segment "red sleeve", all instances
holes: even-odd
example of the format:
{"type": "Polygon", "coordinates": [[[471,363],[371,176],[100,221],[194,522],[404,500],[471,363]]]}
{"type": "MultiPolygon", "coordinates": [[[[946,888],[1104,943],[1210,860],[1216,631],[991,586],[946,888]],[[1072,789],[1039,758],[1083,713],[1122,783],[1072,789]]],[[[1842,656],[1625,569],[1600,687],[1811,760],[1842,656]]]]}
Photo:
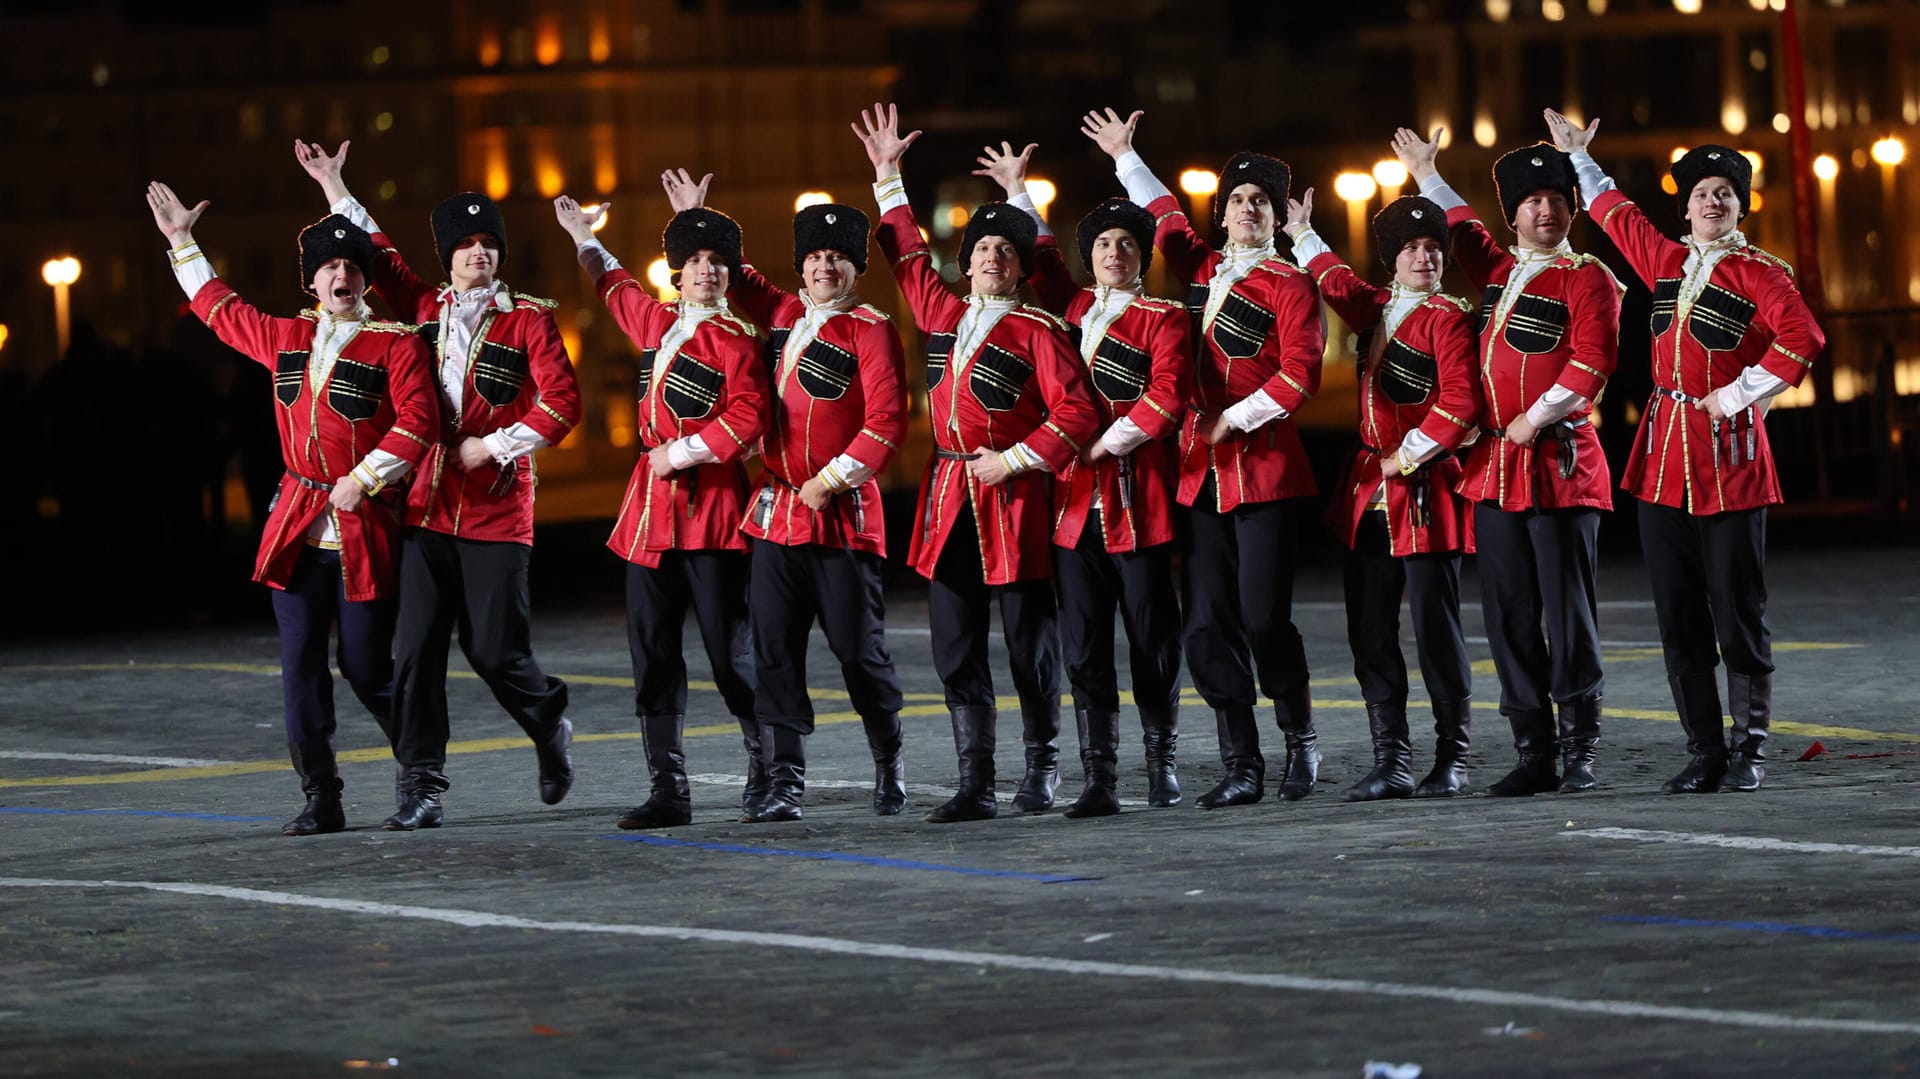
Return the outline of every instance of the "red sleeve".
{"type": "Polygon", "coordinates": [[[732,286],[728,295],[729,304],[744,317],[764,328],[771,328],[779,309],[785,301],[793,298],[793,294],[777,288],[751,264],[743,264],[732,278],[732,286]]]}
{"type": "Polygon", "coordinates": [[[1030,283],[1041,306],[1055,315],[1064,317],[1073,299],[1081,289],[1074,280],[1059,247],[1057,238],[1051,235],[1042,235],[1038,241],[1030,283]]]}
{"type": "Polygon", "coordinates": [[[1198,272],[1215,254],[1192,227],[1186,214],[1174,196],[1170,194],[1153,200],[1146,208],[1156,221],[1155,243],[1173,274],[1184,284],[1191,284],[1198,272]]]}
{"type": "Polygon", "coordinates": [[[201,287],[191,301],[191,309],[224,343],[272,369],[275,365],[278,351],[273,332],[274,320],[246,302],[223,280],[216,277],[201,287]]]}
{"type": "Polygon", "coordinates": [[[1314,258],[1307,268],[1322,296],[1337,315],[1358,333],[1379,324],[1382,309],[1390,297],[1390,291],[1371,285],[1361,278],[1335,253],[1327,251],[1314,258]]]}
{"type": "Polygon", "coordinates": [[[393,424],[376,448],[417,466],[440,430],[440,396],[434,377],[431,351],[419,336],[408,334],[397,341],[387,357],[388,395],[393,404],[395,415],[393,424]]]}
{"type": "Polygon", "coordinates": [[[762,435],[768,426],[767,403],[769,399],[767,375],[758,338],[736,328],[711,325],[705,328],[710,339],[718,342],[725,373],[719,411],[698,433],[709,450],[723,463],[733,461],[762,435]]]}
{"type": "Polygon", "coordinates": [[[1792,280],[1785,272],[1769,268],[1765,285],[1760,291],[1758,319],[1774,336],[1769,348],[1758,364],[1793,387],[1800,383],[1825,344],[1824,334],[1792,280]]]}
{"type": "Polygon", "coordinates": [[[402,317],[402,321],[415,322],[423,321],[432,315],[437,290],[412,272],[385,232],[374,232],[371,237],[377,253],[371,285],[402,317]]]}
{"type": "Polygon", "coordinates": [[[1514,261],[1510,252],[1499,244],[1470,206],[1462,205],[1447,211],[1447,218],[1450,231],[1452,257],[1478,288],[1485,288],[1500,272],[1514,261]]]}
{"type": "Polygon", "coordinates": [[[654,337],[655,324],[667,315],[667,309],[623,266],[596,278],[595,288],[622,331],[638,346],[645,347],[644,342],[654,337]]]}
{"type": "Polygon", "coordinates": [[[1601,193],[1589,210],[1590,216],[1599,221],[1603,230],[1616,246],[1648,288],[1655,288],[1662,263],[1682,245],[1667,237],[1654,226],[1641,209],[1617,189],[1601,193]]]}
{"type": "Polygon", "coordinates": [[[865,408],[862,428],[843,451],[861,464],[877,472],[883,470],[897,451],[907,428],[907,401],[904,353],[899,335],[890,322],[882,321],[865,326],[859,338],[857,356],[865,408]]]}
{"type": "Polygon", "coordinates": [[[578,423],[581,415],[581,402],[577,378],[551,312],[543,309],[534,317],[525,342],[531,377],[538,391],[534,406],[520,419],[551,445],[559,445],[578,423]]]}
{"type": "Polygon", "coordinates": [[[1127,417],[1151,439],[1164,438],[1179,430],[1188,401],[1192,399],[1192,353],[1190,345],[1190,319],[1184,311],[1170,308],[1159,317],[1152,332],[1151,367],[1147,384],[1141,396],[1127,413],[1127,417]]]}
{"type": "Polygon", "coordinates": [[[1289,274],[1276,294],[1276,320],[1273,332],[1282,348],[1278,370],[1262,388],[1290,415],[1297,413],[1318,391],[1325,345],[1326,327],[1318,293],[1307,274],[1289,274]]]}
{"type": "Polygon", "coordinates": [[[877,236],[879,247],[892,268],[896,279],[917,323],[923,330],[957,320],[960,314],[953,309],[963,305],[942,280],[932,264],[931,255],[910,207],[903,205],[883,214],[877,236]]]}
{"type": "Polygon", "coordinates": [[[1572,271],[1572,284],[1568,291],[1570,355],[1557,380],[1559,385],[1591,401],[1596,401],[1617,365],[1620,310],[1620,294],[1611,273],[1597,263],[1590,263],[1572,271]]]}
{"type": "Polygon", "coordinates": [[[1099,417],[1086,382],[1085,367],[1061,332],[1037,327],[1030,339],[1034,368],[1048,413],[1048,419],[1024,439],[1025,445],[1043,459],[1057,475],[1077,458],[1099,429],[1099,417]]]}
{"type": "Polygon", "coordinates": [[[1437,324],[1432,341],[1436,363],[1436,396],[1419,430],[1447,450],[1457,450],[1473,432],[1478,421],[1478,381],[1475,370],[1476,340],[1467,314],[1449,305],[1448,309],[1435,311],[1437,324]]]}

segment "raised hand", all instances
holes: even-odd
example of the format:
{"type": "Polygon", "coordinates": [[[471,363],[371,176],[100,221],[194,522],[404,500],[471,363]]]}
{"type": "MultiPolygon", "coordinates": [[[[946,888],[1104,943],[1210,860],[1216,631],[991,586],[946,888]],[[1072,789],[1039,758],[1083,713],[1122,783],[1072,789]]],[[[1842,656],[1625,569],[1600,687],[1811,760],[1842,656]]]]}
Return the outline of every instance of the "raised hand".
{"type": "Polygon", "coordinates": [[[1396,156],[1412,178],[1418,181],[1437,174],[1437,156],[1441,139],[1444,133],[1444,127],[1435,127],[1429,140],[1422,140],[1416,131],[1400,126],[1390,140],[1390,144],[1396,156]]]}
{"type": "Polygon", "coordinates": [[[1103,113],[1099,110],[1090,110],[1082,119],[1082,132],[1113,158],[1117,159],[1131,151],[1134,132],[1140,119],[1145,113],[1141,110],[1136,110],[1123,121],[1112,108],[1106,108],[1103,113]]]}
{"type": "Polygon", "coordinates": [[[146,194],[147,201],[152,211],[157,228],[175,245],[191,240],[191,229],[211,203],[205,199],[190,209],[185,206],[168,185],[155,181],[149,184],[146,194]]]}
{"type": "Polygon", "coordinates": [[[1013,150],[1010,143],[1003,141],[997,151],[992,145],[983,147],[983,154],[976,160],[984,167],[972,171],[972,175],[991,178],[1002,187],[1010,198],[1026,192],[1025,176],[1028,162],[1038,144],[1029,144],[1017,154],[1013,150]]]}
{"type": "Polygon", "coordinates": [[[903,136],[899,133],[898,105],[877,103],[870,110],[862,109],[860,122],[850,124],[853,133],[860,139],[876,172],[876,177],[882,179],[898,173],[899,162],[906,151],[923,133],[918,129],[903,136]]]}
{"type": "Polygon", "coordinates": [[[678,170],[669,169],[662,172],[661,177],[662,185],[669,199],[671,209],[676,213],[704,206],[705,199],[713,174],[709,173],[696,183],[691,178],[690,174],[683,168],[678,170]]]}
{"type": "Polygon", "coordinates": [[[1308,187],[1299,200],[1288,198],[1287,211],[1283,229],[1290,238],[1296,237],[1311,227],[1314,188],[1308,187]]]}
{"type": "Polygon", "coordinates": [[[305,143],[297,139],[294,143],[295,156],[302,168],[319,183],[330,205],[349,195],[343,176],[343,170],[351,140],[343,141],[335,153],[330,157],[319,143],[305,143]]]}
{"type": "Polygon", "coordinates": [[[1568,153],[1586,150],[1596,133],[1600,118],[1594,118],[1583,130],[1558,111],[1549,108],[1542,110],[1556,148],[1568,153]]]}
{"type": "Polygon", "coordinates": [[[610,201],[604,202],[590,215],[571,197],[563,195],[553,200],[556,218],[560,225],[579,246],[593,239],[593,225],[603,217],[610,206],[610,201]]]}

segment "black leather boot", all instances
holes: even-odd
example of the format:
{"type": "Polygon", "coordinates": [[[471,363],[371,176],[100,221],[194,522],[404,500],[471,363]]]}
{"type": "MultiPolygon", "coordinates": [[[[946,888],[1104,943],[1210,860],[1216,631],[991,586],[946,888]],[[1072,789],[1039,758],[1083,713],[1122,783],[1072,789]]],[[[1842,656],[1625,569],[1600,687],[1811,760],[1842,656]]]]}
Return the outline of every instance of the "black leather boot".
{"type": "Polygon", "coordinates": [[[1559,744],[1563,777],[1557,791],[1563,793],[1592,791],[1597,785],[1594,767],[1597,757],[1602,705],[1600,697],[1590,699],[1559,703],[1558,708],[1559,744]]]}
{"type": "Polygon", "coordinates": [[[1662,787],[1663,793],[1676,794],[1712,793],[1718,791],[1728,770],[1728,757],[1716,675],[1710,670],[1705,672],[1668,676],[1682,726],[1686,733],[1690,759],[1686,767],[1662,787]]]}
{"type": "Polygon", "coordinates": [[[863,714],[862,719],[875,767],[875,777],[872,798],[873,813],[882,816],[898,815],[904,809],[906,802],[903,750],[903,734],[898,712],[891,712],[868,716],[863,714]]]}
{"type": "Polygon", "coordinates": [[[742,743],[747,756],[746,780],[742,793],[742,821],[752,820],[769,791],[767,728],[756,719],[736,717],[742,731],[742,743]]]}
{"type": "Polygon", "coordinates": [[[994,758],[997,714],[995,708],[982,706],[965,706],[950,709],[959,767],[958,788],[953,798],[934,809],[924,818],[930,823],[946,823],[991,819],[997,815],[997,799],[994,788],[994,758]]]}
{"type": "Polygon", "coordinates": [[[1263,797],[1264,759],[1260,752],[1257,721],[1251,706],[1236,706],[1215,710],[1221,757],[1227,773],[1218,785],[1195,799],[1198,808],[1211,809],[1257,803],[1263,797]]]}
{"type": "Polygon", "coordinates": [[[1276,703],[1276,718],[1285,740],[1286,758],[1279,790],[1280,797],[1287,801],[1299,800],[1312,793],[1322,757],[1317,747],[1317,734],[1313,724],[1309,689],[1303,685],[1285,693],[1276,703]]]}
{"type": "Polygon", "coordinates": [[[1556,732],[1552,712],[1511,714],[1509,718],[1519,762],[1508,774],[1487,788],[1486,795],[1494,797],[1515,797],[1555,792],[1559,787],[1560,779],[1556,772],[1555,748],[1556,732]]]}
{"type": "Polygon", "coordinates": [[[408,771],[404,781],[404,798],[398,810],[383,822],[383,829],[391,831],[410,831],[418,829],[440,827],[444,821],[444,812],[440,799],[449,786],[443,772],[432,768],[416,768],[408,771]]]}
{"type": "Polygon", "coordinates": [[[802,820],[805,767],[805,736],[798,731],[784,726],[770,725],[762,730],[763,745],[767,753],[768,790],[751,815],[743,815],[742,821],[757,823],[802,820]]]}
{"type": "Polygon", "coordinates": [[[1084,788],[1077,800],[1063,812],[1066,817],[1075,818],[1116,815],[1120,810],[1117,794],[1117,758],[1119,735],[1119,716],[1117,712],[1093,712],[1076,707],[1075,713],[1084,772],[1084,788]]]}
{"type": "Polygon", "coordinates": [[[289,744],[290,757],[307,802],[300,813],[281,827],[283,834],[289,836],[303,836],[344,831],[345,823],[341,797],[343,785],[338,775],[336,762],[330,749],[303,749],[299,744],[289,744]]]}
{"type": "Polygon", "coordinates": [[[646,802],[623,813],[615,822],[621,829],[647,829],[685,825],[691,822],[690,790],[686,773],[683,746],[684,717],[680,714],[665,714],[642,717],[643,746],[651,782],[651,794],[646,802]]]}
{"type": "Polygon", "coordinates": [[[1176,769],[1178,733],[1178,705],[1162,711],[1141,709],[1142,735],[1148,783],[1148,804],[1155,807],[1168,807],[1180,804],[1182,795],[1176,769]]]}
{"type": "Polygon", "coordinates": [[[1434,765],[1428,775],[1415,787],[1413,796],[1418,798],[1451,797],[1466,793],[1469,776],[1466,761],[1470,746],[1471,702],[1466,700],[1458,701],[1436,701],[1432,703],[1436,734],[1434,765]]]}
{"type": "Polygon", "coordinates": [[[1057,701],[1031,708],[1024,700],[1021,707],[1026,771],[1011,802],[1016,810],[1029,813],[1045,811],[1053,806],[1060,781],[1058,768],[1060,719],[1057,701]]]}
{"type": "Polygon", "coordinates": [[[1728,705],[1732,720],[1728,767],[1720,787],[1723,792],[1750,792],[1759,789],[1765,779],[1765,745],[1770,733],[1771,695],[1771,674],[1743,675],[1728,672],[1728,705]]]}
{"type": "Polygon", "coordinates": [[[545,741],[535,743],[539,769],[539,789],[541,801],[549,806],[560,803],[570,790],[574,775],[570,759],[570,749],[573,733],[573,726],[569,718],[563,715],[545,741]]]}
{"type": "Polygon", "coordinates": [[[1406,798],[1412,795],[1414,787],[1411,765],[1410,737],[1404,702],[1366,705],[1373,751],[1374,766],[1363,778],[1345,793],[1344,800],[1350,802],[1406,798]]]}

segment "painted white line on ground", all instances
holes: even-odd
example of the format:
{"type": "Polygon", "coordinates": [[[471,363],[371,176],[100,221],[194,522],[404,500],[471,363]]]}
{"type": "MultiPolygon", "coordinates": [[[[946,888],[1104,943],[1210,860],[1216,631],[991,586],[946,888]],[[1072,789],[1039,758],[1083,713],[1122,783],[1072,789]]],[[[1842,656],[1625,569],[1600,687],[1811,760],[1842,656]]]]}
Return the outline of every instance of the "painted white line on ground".
{"type": "Polygon", "coordinates": [[[1694,833],[1610,827],[1561,832],[1566,836],[1657,843],[1710,846],[1735,849],[1776,852],[1860,855],[1878,857],[1920,858],[1920,847],[1870,845],[1824,842],[1795,841],[1761,836],[1741,836],[1713,833],[1694,833]]]}
{"type": "Polygon", "coordinates": [[[1512,991],[1109,962],[994,952],[919,947],[818,936],[672,926],[570,921],[545,921],[480,911],[415,906],[193,883],[0,877],[0,888],[131,889],[444,923],[469,928],[494,928],[637,937],[717,944],[758,946],[877,959],[891,959],[951,965],[1204,984],[1230,985],[1303,992],[1437,1000],[1463,1004],[1545,1009],[1577,1013],[1779,1030],[1804,1030],[1920,1036],[1920,1022],[1825,1018],[1752,1011],[1661,1005],[1635,1001],[1557,997],[1512,991]]]}
{"type": "Polygon", "coordinates": [[[0,751],[0,759],[29,760],[49,760],[142,765],[157,767],[207,767],[231,763],[223,760],[126,755],[23,751],[0,751]]]}

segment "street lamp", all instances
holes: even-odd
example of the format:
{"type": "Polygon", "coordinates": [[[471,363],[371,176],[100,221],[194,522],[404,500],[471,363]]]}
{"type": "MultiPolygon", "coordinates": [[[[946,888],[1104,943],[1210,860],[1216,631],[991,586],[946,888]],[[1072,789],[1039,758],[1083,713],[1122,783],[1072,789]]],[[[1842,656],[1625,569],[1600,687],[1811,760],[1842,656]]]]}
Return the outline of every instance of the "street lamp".
{"type": "Polygon", "coordinates": [[[1037,211],[1043,220],[1047,219],[1049,209],[1057,196],[1057,187],[1052,181],[1035,178],[1027,180],[1026,184],[1028,193],[1035,205],[1037,211]]]}
{"type": "Polygon", "coordinates": [[[42,272],[44,281],[54,289],[58,352],[64,357],[70,345],[70,313],[69,290],[71,285],[76,282],[81,272],[81,265],[76,258],[69,256],[45,262],[42,272]]]}
{"type": "Polygon", "coordinates": [[[1351,258],[1358,260],[1361,252],[1365,250],[1365,236],[1367,204],[1378,189],[1374,178],[1366,173],[1349,171],[1341,173],[1335,177],[1334,188],[1336,195],[1346,202],[1348,211],[1349,253],[1351,258]]]}
{"type": "Polygon", "coordinates": [[[1384,159],[1375,163],[1372,169],[1372,176],[1382,190],[1382,203],[1391,201],[1399,196],[1402,188],[1409,178],[1408,172],[1404,165],[1396,159],[1384,159]]]}
{"type": "Polygon", "coordinates": [[[811,206],[828,204],[834,200],[830,192],[815,190],[801,192],[794,200],[794,209],[797,213],[811,206]]]}
{"type": "Polygon", "coordinates": [[[647,266],[646,273],[647,279],[663,302],[667,302],[677,296],[677,292],[672,283],[672,272],[665,257],[657,257],[647,266]]]}
{"type": "Polygon", "coordinates": [[[590,215],[595,214],[599,215],[590,226],[591,233],[600,233],[606,226],[610,216],[610,208],[602,213],[602,204],[594,204],[581,207],[582,212],[590,215]]]}
{"type": "Polygon", "coordinates": [[[1190,197],[1197,217],[1205,220],[1210,216],[1212,198],[1218,193],[1219,179],[1217,172],[1206,169],[1186,169],[1181,172],[1178,179],[1182,190],[1190,197]]]}
{"type": "MultiPolygon", "coordinates": [[[[1874,142],[1869,150],[1871,158],[1881,166],[1883,198],[1882,220],[1888,222],[1899,221],[1896,170],[1906,159],[1906,145],[1896,136],[1890,135],[1874,142]]],[[[1906,280],[1906,247],[1904,229],[1897,226],[1888,229],[1891,242],[1885,244],[1889,266],[1887,285],[1887,296],[1894,297],[1904,290],[1898,286],[1906,280]]]]}

